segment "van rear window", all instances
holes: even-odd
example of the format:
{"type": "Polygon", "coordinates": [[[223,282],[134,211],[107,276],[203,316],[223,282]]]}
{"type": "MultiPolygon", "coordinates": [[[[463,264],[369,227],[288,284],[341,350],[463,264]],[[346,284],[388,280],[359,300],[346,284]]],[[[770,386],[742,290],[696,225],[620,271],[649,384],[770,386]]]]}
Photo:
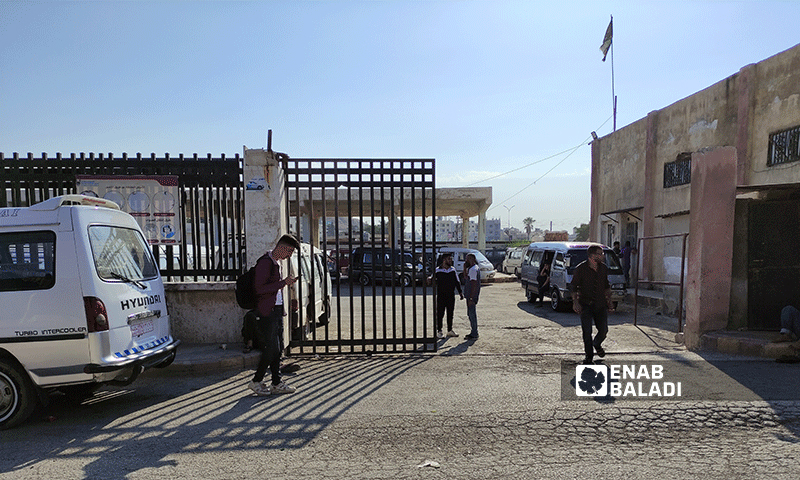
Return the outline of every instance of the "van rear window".
{"type": "Polygon", "coordinates": [[[33,232],[17,232],[0,234],[0,291],[39,290],[51,289],[55,283],[55,233],[51,231],[35,231],[33,232]]]}
{"type": "Polygon", "coordinates": [[[122,227],[93,225],[89,227],[89,238],[97,274],[103,280],[109,281],[128,280],[136,281],[157,278],[158,272],[147,244],[139,231],[122,227]]]}

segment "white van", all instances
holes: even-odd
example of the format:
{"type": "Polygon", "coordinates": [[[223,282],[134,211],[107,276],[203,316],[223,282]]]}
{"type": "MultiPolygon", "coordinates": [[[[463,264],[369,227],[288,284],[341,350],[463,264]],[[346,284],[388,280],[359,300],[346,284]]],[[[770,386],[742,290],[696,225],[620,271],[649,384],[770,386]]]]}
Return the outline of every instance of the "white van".
{"type": "Polygon", "coordinates": [[[543,295],[550,297],[553,310],[558,311],[572,303],[571,281],[575,269],[579,264],[587,259],[587,249],[591,246],[598,246],[602,248],[605,255],[604,262],[608,268],[608,280],[611,286],[611,299],[615,308],[619,302],[624,300],[626,293],[624,274],[617,255],[608,247],[597,243],[587,242],[535,242],[526,247],[521,268],[521,283],[528,301],[533,303],[540,293],[537,278],[541,266],[545,264],[550,265],[550,283],[543,295]]]}
{"type": "Polygon", "coordinates": [[[0,362],[0,429],[14,426],[24,421],[40,401],[46,402],[50,390],[60,390],[68,395],[86,397],[102,383],[129,384],[147,367],[166,367],[173,361],[179,341],[172,337],[162,281],[147,242],[134,218],[121,211],[115,203],[101,198],[68,195],[53,198],[27,208],[0,208],[0,362]]]}
{"type": "Polygon", "coordinates": [[[324,251],[314,248],[312,253],[312,247],[306,243],[301,243],[299,259],[302,268],[298,268],[298,253],[292,255],[289,264],[289,275],[298,277],[298,281],[291,285],[289,290],[290,300],[290,307],[289,311],[292,339],[307,339],[311,332],[316,326],[327,324],[331,315],[331,306],[332,284],[324,251]],[[298,296],[303,298],[304,315],[299,315],[298,296]]]}
{"type": "Polygon", "coordinates": [[[523,256],[526,250],[526,247],[518,247],[514,248],[510,248],[507,250],[505,258],[502,265],[503,273],[508,274],[512,274],[518,277],[521,275],[521,267],[523,256]]]}
{"type": "Polygon", "coordinates": [[[493,265],[479,250],[460,247],[443,247],[439,249],[439,255],[446,253],[450,253],[453,255],[454,267],[459,276],[462,274],[466,257],[469,253],[474,254],[477,260],[481,275],[481,280],[484,281],[494,278],[496,271],[493,265]]]}

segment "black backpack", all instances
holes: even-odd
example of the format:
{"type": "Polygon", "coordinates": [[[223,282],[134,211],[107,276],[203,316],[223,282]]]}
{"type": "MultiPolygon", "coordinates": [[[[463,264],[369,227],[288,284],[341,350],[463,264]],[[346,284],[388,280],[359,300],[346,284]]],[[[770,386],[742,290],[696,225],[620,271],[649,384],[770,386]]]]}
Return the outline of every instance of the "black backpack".
{"type": "Polygon", "coordinates": [[[237,277],[235,290],[236,300],[239,306],[244,309],[249,310],[255,309],[257,305],[257,297],[254,286],[255,272],[255,265],[242,274],[237,277]]]}

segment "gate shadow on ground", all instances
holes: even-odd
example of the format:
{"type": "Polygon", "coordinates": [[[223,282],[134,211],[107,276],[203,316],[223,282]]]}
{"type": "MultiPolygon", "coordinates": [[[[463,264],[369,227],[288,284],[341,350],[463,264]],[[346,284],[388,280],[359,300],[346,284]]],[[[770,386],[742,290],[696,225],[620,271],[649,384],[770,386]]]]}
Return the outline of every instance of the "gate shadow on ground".
{"type": "Polygon", "coordinates": [[[171,454],[301,448],[350,408],[406,372],[428,361],[432,357],[412,356],[399,361],[395,358],[342,358],[319,360],[301,360],[303,370],[288,381],[299,389],[296,394],[256,397],[246,386],[252,375],[251,370],[229,378],[219,374],[201,377],[179,377],[158,373],[158,378],[135,387],[103,389],[77,407],[66,402],[64,398],[53,397],[53,403],[30,422],[16,429],[0,433],[4,454],[0,462],[0,472],[23,472],[46,460],[58,459],[87,462],[84,468],[85,478],[107,478],[113,470],[118,478],[140,470],[177,464],[171,454]],[[187,392],[173,396],[176,390],[187,392]]]}

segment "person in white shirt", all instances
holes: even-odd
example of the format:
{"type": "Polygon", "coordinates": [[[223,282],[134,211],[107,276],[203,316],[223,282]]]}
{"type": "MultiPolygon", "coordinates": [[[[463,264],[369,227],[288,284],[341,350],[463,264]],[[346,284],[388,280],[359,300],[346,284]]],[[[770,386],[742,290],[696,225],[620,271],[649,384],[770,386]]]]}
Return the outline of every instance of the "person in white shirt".
{"type": "Polygon", "coordinates": [[[480,290],[480,271],[477,260],[474,254],[468,254],[465,259],[464,272],[465,282],[464,293],[467,303],[467,312],[470,323],[471,330],[469,334],[464,337],[467,340],[478,340],[478,330],[476,306],[478,302],[480,290]]]}

